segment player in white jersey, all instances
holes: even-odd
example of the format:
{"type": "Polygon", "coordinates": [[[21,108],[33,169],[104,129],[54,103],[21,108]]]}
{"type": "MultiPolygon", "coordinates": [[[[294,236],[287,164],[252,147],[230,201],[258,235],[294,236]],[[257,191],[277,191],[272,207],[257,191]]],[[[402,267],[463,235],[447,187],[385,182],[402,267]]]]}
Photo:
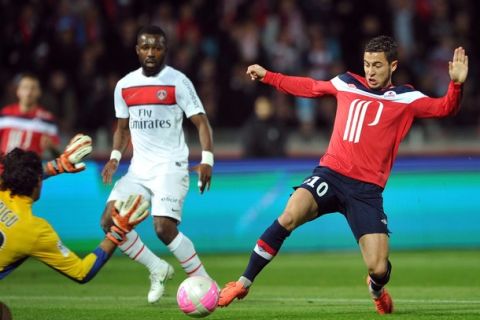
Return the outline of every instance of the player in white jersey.
{"type": "MultiPolygon", "coordinates": [[[[199,174],[198,185],[201,193],[209,189],[213,164],[213,148],[212,131],[203,107],[190,80],[181,72],[164,64],[168,47],[165,34],[158,26],[146,26],[138,32],[136,50],[141,67],[122,78],[117,84],[114,95],[116,116],[118,120],[117,127],[113,139],[113,150],[109,159],[102,172],[103,182],[111,183],[113,175],[117,169],[122,155],[131,139],[133,147],[133,156],[127,174],[116,183],[108,199],[101,223],[104,230],[109,230],[111,223],[110,211],[115,200],[123,199],[134,192],[142,195],[153,204],[151,210],[155,230],[159,238],[175,256],[188,276],[200,275],[209,277],[196,252],[192,241],[177,229],[177,225],[181,222],[183,202],[189,188],[188,159],[188,148],[185,143],[182,125],[184,114],[196,127],[202,149],[202,160],[200,164],[191,168],[199,174]]],[[[128,234],[125,242],[118,247],[131,258],[145,265],[150,270],[151,288],[147,297],[150,303],[158,301],[164,293],[164,282],[173,276],[173,267],[155,255],[145,246],[137,233],[133,231],[128,234]]]]}

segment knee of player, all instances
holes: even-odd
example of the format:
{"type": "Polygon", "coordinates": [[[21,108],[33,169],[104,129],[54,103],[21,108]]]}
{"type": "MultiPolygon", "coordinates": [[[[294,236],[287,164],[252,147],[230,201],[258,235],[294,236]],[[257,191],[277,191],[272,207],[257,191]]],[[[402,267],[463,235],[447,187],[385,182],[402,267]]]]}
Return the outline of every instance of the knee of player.
{"type": "Polygon", "coordinates": [[[283,227],[289,231],[291,231],[297,227],[298,225],[298,219],[289,211],[287,210],[286,209],[278,219],[279,222],[283,227]]]}
{"type": "Polygon", "coordinates": [[[103,229],[105,233],[109,232],[111,227],[113,224],[113,222],[111,216],[111,212],[113,208],[114,204],[114,201],[110,201],[105,208],[101,218],[100,221],[100,225],[102,229],[103,229]]]}
{"type": "Polygon", "coordinates": [[[154,228],[158,238],[165,244],[167,245],[175,238],[178,233],[177,224],[177,222],[172,220],[168,218],[162,218],[156,217],[154,220],[154,228]]]}
{"type": "Polygon", "coordinates": [[[109,232],[112,225],[112,221],[110,217],[106,217],[104,215],[101,219],[100,224],[101,227],[105,233],[107,233],[109,232]]]}
{"type": "Polygon", "coordinates": [[[374,261],[367,266],[368,268],[368,272],[371,276],[372,275],[379,277],[382,277],[387,273],[388,269],[387,265],[387,261],[386,261],[382,259],[379,259],[374,261]]]}

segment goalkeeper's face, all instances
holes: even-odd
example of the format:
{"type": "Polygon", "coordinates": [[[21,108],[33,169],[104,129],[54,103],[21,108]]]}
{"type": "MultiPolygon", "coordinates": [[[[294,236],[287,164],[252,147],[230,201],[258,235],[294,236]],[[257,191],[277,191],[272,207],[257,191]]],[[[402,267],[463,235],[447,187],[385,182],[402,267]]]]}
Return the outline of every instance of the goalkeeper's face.
{"type": "Polygon", "coordinates": [[[167,51],[166,39],[162,35],[146,34],[142,34],[138,39],[136,49],[137,54],[145,75],[152,76],[156,74],[161,70],[164,65],[167,51]]]}

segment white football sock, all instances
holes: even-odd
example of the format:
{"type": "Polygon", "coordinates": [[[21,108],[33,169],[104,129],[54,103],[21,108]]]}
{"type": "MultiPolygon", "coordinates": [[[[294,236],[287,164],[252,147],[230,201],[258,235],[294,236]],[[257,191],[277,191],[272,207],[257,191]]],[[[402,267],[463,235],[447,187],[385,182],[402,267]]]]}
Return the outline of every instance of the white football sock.
{"type": "Polygon", "coordinates": [[[198,256],[196,252],[193,244],[191,240],[182,233],[180,232],[174,239],[167,247],[177,259],[188,276],[192,276],[196,275],[203,276],[210,278],[198,256]]]}
{"type": "Polygon", "coordinates": [[[158,265],[161,260],[163,260],[158,257],[147,247],[146,247],[136,231],[133,230],[126,234],[126,240],[123,244],[118,247],[121,251],[132,259],[146,266],[150,273],[156,272],[158,269],[158,265]]]}
{"type": "Polygon", "coordinates": [[[244,288],[249,288],[252,284],[252,282],[250,280],[243,276],[241,276],[238,281],[242,284],[244,288]]]}

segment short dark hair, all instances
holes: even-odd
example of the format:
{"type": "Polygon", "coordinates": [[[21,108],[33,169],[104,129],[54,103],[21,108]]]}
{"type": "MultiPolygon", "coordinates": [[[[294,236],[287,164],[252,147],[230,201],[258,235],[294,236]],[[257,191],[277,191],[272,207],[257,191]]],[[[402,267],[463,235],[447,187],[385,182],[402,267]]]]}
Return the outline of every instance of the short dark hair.
{"type": "Polygon", "coordinates": [[[141,35],[147,34],[158,35],[162,37],[167,41],[167,38],[165,32],[160,27],[153,25],[149,25],[141,27],[137,34],[137,42],[141,35]]]}
{"type": "Polygon", "coordinates": [[[382,35],[371,39],[366,45],[364,52],[384,52],[387,60],[390,63],[398,59],[398,46],[396,42],[393,38],[389,36],[382,35]]]}
{"type": "Polygon", "coordinates": [[[7,154],[0,157],[0,163],[3,167],[3,172],[1,173],[0,190],[10,190],[12,195],[16,195],[31,196],[39,181],[42,177],[43,171],[41,159],[37,154],[31,151],[25,151],[19,148],[15,148],[7,154]]]}
{"type": "Polygon", "coordinates": [[[31,79],[38,82],[40,85],[40,77],[35,74],[31,72],[22,72],[15,77],[14,81],[16,85],[19,85],[20,81],[24,79],[31,79]]]}

